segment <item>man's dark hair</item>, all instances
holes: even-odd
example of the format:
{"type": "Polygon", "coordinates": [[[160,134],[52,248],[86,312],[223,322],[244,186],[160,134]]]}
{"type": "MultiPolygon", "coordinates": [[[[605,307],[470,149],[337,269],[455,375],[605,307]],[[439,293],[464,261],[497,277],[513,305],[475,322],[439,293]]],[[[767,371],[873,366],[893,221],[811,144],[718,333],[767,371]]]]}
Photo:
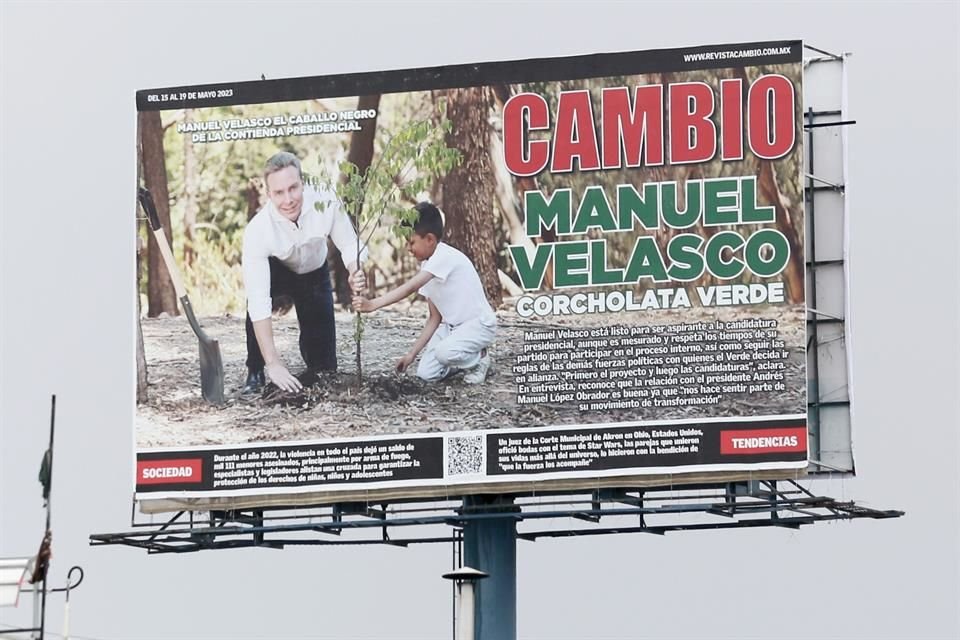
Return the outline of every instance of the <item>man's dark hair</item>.
{"type": "Polygon", "coordinates": [[[417,220],[412,224],[413,232],[422,237],[425,237],[427,233],[432,233],[438,241],[443,238],[444,224],[442,214],[436,206],[429,202],[420,202],[414,208],[419,214],[417,220]]]}

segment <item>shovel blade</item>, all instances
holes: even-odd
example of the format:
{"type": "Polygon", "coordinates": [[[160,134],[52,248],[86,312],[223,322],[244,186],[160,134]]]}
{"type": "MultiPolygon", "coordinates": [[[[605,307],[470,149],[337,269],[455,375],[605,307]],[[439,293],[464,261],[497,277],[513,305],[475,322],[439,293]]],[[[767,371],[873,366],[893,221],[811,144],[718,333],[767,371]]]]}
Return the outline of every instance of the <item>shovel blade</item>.
{"type": "Polygon", "coordinates": [[[199,340],[199,355],[201,374],[201,389],[203,398],[211,404],[224,404],[224,377],[222,359],[218,341],[208,336],[199,324],[188,297],[184,295],[180,299],[181,304],[190,325],[199,340]]]}
{"type": "Polygon", "coordinates": [[[224,377],[222,360],[218,340],[208,339],[199,341],[199,354],[201,378],[201,389],[203,398],[211,404],[224,404],[224,377]]]}

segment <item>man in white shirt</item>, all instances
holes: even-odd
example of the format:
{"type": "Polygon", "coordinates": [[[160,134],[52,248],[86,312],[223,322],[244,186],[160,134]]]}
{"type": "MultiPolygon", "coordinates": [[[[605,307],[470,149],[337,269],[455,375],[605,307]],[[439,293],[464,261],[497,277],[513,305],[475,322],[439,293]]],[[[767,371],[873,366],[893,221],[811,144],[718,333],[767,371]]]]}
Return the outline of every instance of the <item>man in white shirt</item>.
{"type": "Polygon", "coordinates": [[[357,293],[364,291],[364,277],[360,266],[366,255],[366,249],[358,250],[357,236],[350,220],[333,195],[304,186],[300,161],[293,153],[281,152],[271,157],[264,167],[264,181],[269,202],[249,221],[244,233],[242,258],[243,276],[247,299],[246,335],[248,377],[242,393],[252,393],[263,386],[265,373],[274,384],[285,391],[299,391],[303,385],[288,370],[276,348],[271,317],[273,296],[286,295],[293,299],[300,328],[299,350],[309,370],[337,370],[333,299],[327,260],[327,238],[331,239],[340,251],[350,276],[349,281],[352,290],[357,293]]]}

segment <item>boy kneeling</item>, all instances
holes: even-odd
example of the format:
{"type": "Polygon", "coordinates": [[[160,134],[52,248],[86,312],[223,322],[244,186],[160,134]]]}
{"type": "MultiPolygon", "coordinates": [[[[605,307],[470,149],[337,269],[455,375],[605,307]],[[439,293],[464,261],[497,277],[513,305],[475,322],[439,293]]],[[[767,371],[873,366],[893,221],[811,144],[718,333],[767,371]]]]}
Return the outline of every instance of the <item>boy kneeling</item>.
{"type": "Polygon", "coordinates": [[[443,220],[440,212],[432,203],[420,202],[415,208],[419,215],[408,242],[408,249],[421,264],[421,271],[410,280],[389,292],[373,299],[354,297],[353,306],[356,311],[369,312],[396,303],[417,291],[428,299],[429,317],[420,335],[408,352],[395,363],[398,372],[404,372],[426,345],[426,350],[417,368],[417,375],[425,381],[439,381],[458,370],[465,371],[464,382],[477,385],[485,380],[491,365],[491,359],[487,349],[494,339],[497,323],[495,314],[486,298],[481,281],[474,266],[464,254],[443,242],[443,220]]]}

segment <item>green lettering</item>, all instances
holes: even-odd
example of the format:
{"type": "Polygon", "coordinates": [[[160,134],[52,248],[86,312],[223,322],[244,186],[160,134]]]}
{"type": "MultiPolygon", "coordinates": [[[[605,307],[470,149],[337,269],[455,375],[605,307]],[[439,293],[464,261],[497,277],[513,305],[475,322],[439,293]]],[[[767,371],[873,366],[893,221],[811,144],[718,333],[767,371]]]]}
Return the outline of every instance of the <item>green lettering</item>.
{"type": "Polygon", "coordinates": [[[623,269],[616,269],[608,270],[606,264],[606,242],[603,240],[595,240],[590,242],[591,264],[592,284],[598,285],[605,284],[618,284],[624,282],[624,273],[623,269]]]}
{"type": "Polygon", "coordinates": [[[671,182],[661,183],[661,203],[663,220],[668,225],[675,228],[685,228],[694,225],[700,217],[702,212],[702,180],[687,180],[685,187],[685,210],[679,211],[677,201],[677,182],[671,182]]]}
{"type": "Polygon", "coordinates": [[[755,274],[761,277],[771,277],[781,272],[786,266],[790,253],[789,243],[785,236],[777,229],[761,229],[749,237],[744,251],[744,255],[748,268],[755,274]],[[761,252],[764,246],[768,246],[772,249],[770,259],[764,261],[761,252]]]}
{"type": "Polygon", "coordinates": [[[644,184],[643,190],[644,194],[642,198],[634,186],[627,184],[617,185],[617,207],[619,222],[619,230],[633,230],[635,217],[646,230],[659,229],[658,188],[658,183],[644,184]]]}
{"type": "Polygon", "coordinates": [[[735,224],[739,221],[738,198],[738,181],[736,178],[704,181],[704,225],[730,225],[735,224]]]}
{"type": "Polygon", "coordinates": [[[744,242],[740,234],[732,231],[724,231],[713,235],[706,243],[705,254],[707,269],[719,279],[731,279],[737,277],[744,269],[743,261],[732,255],[743,246],[744,242]],[[724,249],[730,249],[730,259],[726,260],[723,255],[724,249]]]}
{"type": "Polygon", "coordinates": [[[574,242],[556,243],[554,253],[554,261],[555,283],[556,287],[583,286],[589,284],[589,275],[587,258],[588,246],[587,242],[578,241],[574,242]]]}
{"type": "Polygon", "coordinates": [[[672,264],[668,270],[669,277],[674,280],[685,281],[691,281],[700,277],[703,273],[705,265],[703,257],[699,254],[699,250],[703,243],[703,238],[694,234],[681,234],[673,238],[670,242],[667,249],[668,256],[672,264]]]}
{"type": "Polygon", "coordinates": [[[638,282],[642,278],[649,278],[657,282],[668,280],[662,256],[654,238],[647,236],[640,236],[634,246],[624,279],[628,283],[638,282]]]}
{"type": "Polygon", "coordinates": [[[584,233],[592,227],[600,227],[602,231],[617,231],[618,228],[602,186],[592,186],[587,188],[581,201],[573,227],[573,233],[584,233]]]}
{"type": "Polygon", "coordinates": [[[742,216],[741,218],[743,223],[756,223],[773,222],[775,219],[775,207],[771,206],[759,207],[756,206],[756,177],[743,177],[741,180],[741,202],[742,216]]]}
{"type": "Polygon", "coordinates": [[[541,235],[541,228],[548,229],[553,228],[558,235],[570,234],[571,204],[571,189],[557,189],[548,200],[541,191],[526,191],[524,206],[526,218],[526,234],[530,237],[537,237],[541,235]]]}
{"type": "Polygon", "coordinates": [[[525,247],[521,245],[510,245],[509,249],[514,261],[515,269],[520,279],[522,287],[526,290],[532,290],[539,289],[543,280],[546,268],[553,251],[554,243],[542,243],[535,246],[534,260],[530,262],[528,253],[525,247]]]}

